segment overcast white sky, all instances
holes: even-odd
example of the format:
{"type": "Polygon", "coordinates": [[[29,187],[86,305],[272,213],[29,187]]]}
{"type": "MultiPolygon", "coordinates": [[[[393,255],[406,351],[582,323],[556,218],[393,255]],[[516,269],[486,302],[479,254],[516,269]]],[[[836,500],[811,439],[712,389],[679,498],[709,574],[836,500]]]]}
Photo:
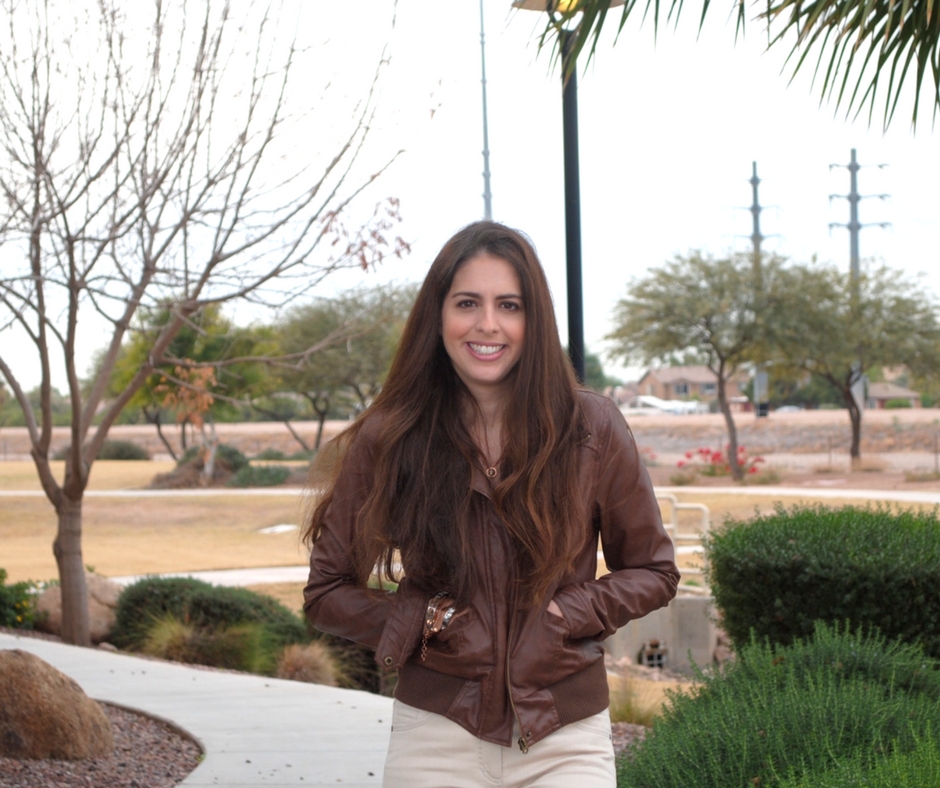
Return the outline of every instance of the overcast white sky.
{"type": "MultiPolygon", "coordinates": [[[[891,228],[868,227],[861,234],[861,255],[924,278],[931,292],[940,291],[940,253],[935,239],[940,222],[940,142],[928,119],[914,134],[909,125],[910,104],[902,105],[888,134],[882,134],[880,119],[849,122],[833,106],[823,105],[807,74],[790,85],[783,48],[766,52],[760,23],[751,24],[743,41],[735,43],[734,24],[720,4],[713,4],[711,20],[697,41],[696,5],[676,29],[662,28],[655,42],[652,25],[634,25],[613,42],[614,23],[599,45],[596,59],[578,74],[586,341],[590,349],[601,352],[614,301],[625,294],[629,279],[694,248],[718,254],[749,248],[752,161],[758,165],[764,248],[803,261],[814,255],[849,270],[848,230],[828,225],[848,222],[848,201],[828,197],[850,192],[847,168],[851,148],[857,149],[861,195],[889,193],[889,200],[863,199],[861,222],[891,222],[891,228]]],[[[483,215],[479,10],[477,1],[400,0],[383,92],[388,125],[382,127],[383,144],[398,138],[407,151],[377,188],[402,198],[403,234],[414,241],[412,259],[394,267],[395,275],[420,279],[440,245],[458,227],[483,215]]],[[[550,277],[563,332],[565,324],[564,223],[560,76],[550,69],[549,52],[536,49],[542,15],[513,9],[509,0],[485,0],[487,89],[494,218],[526,231],[534,239],[550,277]]],[[[354,4],[333,4],[334,40],[352,41],[338,70],[365,56],[385,38],[390,2],[361,0],[354,4]]]]}
{"type": "MultiPolygon", "coordinates": [[[[760,23],[751,24],[743,41],[735,43],[734,24],[720,4],[713,4],[710,20],[697,41],[696,4],[676,31],[663,27],[656,42],[651,25],[634,24],[613,44],[616,8],[591,66],[579,69],[580,150],[586,340],[589,350],[602,351],[614,301],[625,294],[629,279],[694,248],[718,255],[749,248],[752,161],[758,164],[764,248],[803,261],[814,255],[848,269],[848,231],[828,224],[848,222],[848,203],[828,196],[849,193],[849,171],[829,165],[848,163],[852,147],[858,150],[860,194],[890,193],[889,201],[863,200],[862,222],[892,222],[890,229],[864,228],[860,253],[914,276],[923,274],[926,289],[940,293],[940,260],[936,238],[940,217],[940,142],[928,119],[914,134],[908,123],[910,104],[902,105],[888,134],[881,134],[880,118],[850,122],[832,106],[822,105],[808,73],[790,84],[783,48],[766,53],[760,23]]],[[[392,27],[393,0],[336,2],[294,0],[300,38],[314,47],[316,65],[295,82],[296,100],[314,103],[328,80],[338,126],[349,118],[342,96],[354,99],[365,89],[384,46],[390,61],[382,76],[378,115],[370,139],[367,160],[376,166],[400,147],[405,152],[371,190],[371,199],[391,194],[401,199],[401,235],[413,243],[413,255],[371,274],[348,274],[332,279],[332,289],[367,281],[420,280],[440,246],[458,227],[483,216],[479,0],[399,0],[392,27]]],[[[528,232],[535,242],[552,284],[560,326],[565,327],[564,222],[560,76],[536,42],[543,23],[540,13],[512,10],[510,0],[484,0],[490,153],[494,218],[528,232]]],[[[295,150],[298,157],[323,153],[328,144],[318,137],[295,150]]]]}

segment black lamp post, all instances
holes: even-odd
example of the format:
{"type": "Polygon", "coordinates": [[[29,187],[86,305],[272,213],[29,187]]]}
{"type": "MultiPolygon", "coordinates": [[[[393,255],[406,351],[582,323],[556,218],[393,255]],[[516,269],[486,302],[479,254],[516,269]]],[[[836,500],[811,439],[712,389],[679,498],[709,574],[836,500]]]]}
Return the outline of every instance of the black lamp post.
{"type": "MultiPolygon", "coordinates": [[[[583,306],[579,155],[577,104],[577,83],[574,45],[576,30],[559,29],[562,58],[564,182],[565,194],[566,266],[568,329],[568,342],[570,358],[579,381],[583,382],[585,378],[585,359],[583,306]]],[[[578,0],[514,0],[513,6],[517,8],[549,12],[576,8],[578,0]]],[[[625,0],[611,0],[610,6],[622,5],[625,0]]]]}

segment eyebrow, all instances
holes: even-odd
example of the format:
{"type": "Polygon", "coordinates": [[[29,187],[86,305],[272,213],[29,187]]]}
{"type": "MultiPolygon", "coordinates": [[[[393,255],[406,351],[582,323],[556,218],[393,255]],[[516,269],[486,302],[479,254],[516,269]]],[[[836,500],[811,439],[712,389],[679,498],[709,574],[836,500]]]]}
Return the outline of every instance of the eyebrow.
{"type": "MultiPolygon", "coordinates": [[[[461,291],[452,294],[451,298],[462,297],[467,297],[482,298],[482,294],[469,291],[461,291]]],[[[507,294],[499,294],[495,296],[496,300],[518,299],[522,301],[522,294],[509,293],[507,294]]]]}

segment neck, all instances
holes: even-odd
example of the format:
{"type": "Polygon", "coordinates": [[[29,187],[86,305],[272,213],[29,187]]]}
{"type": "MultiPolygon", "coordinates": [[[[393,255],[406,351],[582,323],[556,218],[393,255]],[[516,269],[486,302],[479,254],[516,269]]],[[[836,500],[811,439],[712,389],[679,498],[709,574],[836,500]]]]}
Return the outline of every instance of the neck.
{"type": "Polygon", "coordinates": [[[468,426],[472,437],[488,466],[495,465],[499,460],[502,450],[502,440],[501,436],[504,408],[504,402],[502,398],[493,396],[485,398],[474,397],[473,402],[469,403],[465,412],[468,426]]]}

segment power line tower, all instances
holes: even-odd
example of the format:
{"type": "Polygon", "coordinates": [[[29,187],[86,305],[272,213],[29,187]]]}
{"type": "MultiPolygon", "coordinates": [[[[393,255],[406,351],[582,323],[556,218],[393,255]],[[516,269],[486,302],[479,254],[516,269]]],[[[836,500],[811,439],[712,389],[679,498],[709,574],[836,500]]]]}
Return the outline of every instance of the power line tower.
{"type": "MultiPolygon", "coordinates": [[[[890,226],[890,222],[860,223],[858,207],[860,200],[874,198],[884,200],[888,199],[889,194],[862,195],[858,194],[858,172],[861,168],[857,161],[856,149],[852,148],[850,155],[850,161],[848,165],[830,164],[830,171],[836,167],[846,167],[850,174],[850,191],[848,195],[830,194],[830,204],[833,199],[845,199],[849,201],[850,217],[848,223],[839,223],[831,222],[829,226],[830,230],[834,227],[844,227],[849,230],[850,242],[850,275],[853,286],[857,284],[860,273],[859,237],[861,228],[871,226],[878,226],[884,228],[890,226]]],[[[886,164],[873,165],[881,169],[886,168],[886,164]]]]}
{"type": "Polygon", "coordinates": [[[752,217],[752,233],[751,237],[755,268],[759,271],[761,264],[761,244],[764,238],[760,230],[760,215],[762,208],[759,202],[758,191],[760,180],[757,174],[757,163],[752,161],[752,176],[749,182],[752,187],[752,203],[750,210],[752,217]]]}
{"type": "MultiPolygon", "coordinates": [[[[857,298],[860,274],[859,238],[861,228],[869,226],[879,226],[883,228],[890,226],[890,222],[862,223],[859,220],[858,204],[862,199],[875,198],[883,200],[888,198],[889,194],[862,195],[858,194],[858,172],[861,168],[857,160],[856,149],[852,148],[850,154],[850,161],[848,165],[830,164],[830,171],[835,167],[847,167],[850,175],[850,190],[848,195],[830,194],[829,199],[847,199],[849,203],[850,215],[848,224],[836,223],[829,223],[830,231],[834,227],[844,227],[849,230],[850,246],[850,283],[853,301],[857,298]]],[[[867,380],[859,361],[852,366],[852,380],[851,393],[857,407],[860,421],[864,410],[864,404],[866,396],[867,380]]],[[[874,165],[881,169],[887,166],[886,164],[874,165]]]]}
{"type": "MultiPolygon", "coordinates": [[[[759,201],[758,190],[760,180],[757,174],[757,163],[752,161],[752,176],[749,181],[752,187],[752,203],[750,210],[752,217],[752,233],[750,237],[752,244],[752,255],[756,284],[757,288],[762,288],[762,256],[761,245],[764,238],[760,229],[760,216],[762,209],[759,201]]],[[[767,417],[769,412],[769,379],[767,370],[763,364],[758,364],[755,369],[753,390],[754,406],[756,418],[767,417]]]]}

